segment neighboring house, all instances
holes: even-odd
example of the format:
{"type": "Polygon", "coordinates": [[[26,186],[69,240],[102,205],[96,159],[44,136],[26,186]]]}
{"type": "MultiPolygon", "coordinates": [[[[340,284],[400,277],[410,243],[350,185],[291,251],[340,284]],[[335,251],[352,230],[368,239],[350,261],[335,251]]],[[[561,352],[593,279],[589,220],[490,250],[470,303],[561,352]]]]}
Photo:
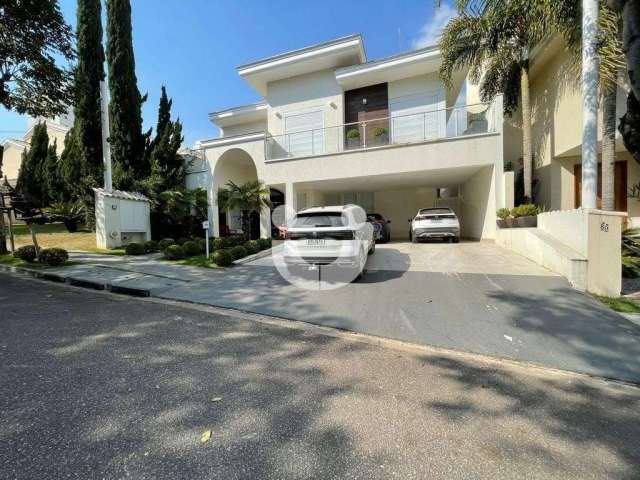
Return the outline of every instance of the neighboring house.
{"type": "Polygon", "coordinates": [[[3,175],[6,176],[11,185],[15,185],[22,160],[22,154],[29,147],[34,127],[38,122],[45,122],[50,144],[57,143],[57,152],[59,156],[64,148],[64,142],[66,134],[73,124],[73,118],[72,114],[68,114],[56,118],[52,120],[40,118],[29,120],[29,128],[21,139],[8,139],[3,142],[3,157],[2,169],[3,175]]]}
{"type": "MultiPolygon", "coordinates": [[[[580,77],[560,39],[553,39],[533,52],[530,71],[532,111],[533,117],[534,177],[536,183],[534,190],[536,203],[543,205],[549,210],[568,210],[580,207],[581,173],[582,116],[580,77]]],[[[616,211],[627,211],[630,217],[640,217],[640,200],[628,196],[630,189],[640,181],[640,166],[625,149],[620,134],[616,131],[615,202],[616,211]]],[[[616,119],[626,113],[626,98],[629,90],[625,73],[621,78],[618,89],[616,119]]],[[[505,160],[515,160],[522,155],[513,149],[510,153],[505,152],[505,160]]],[[[601,110],[599,112],[598,150],[601,151],[601,110]]],[[[600,204],[601,182],[601,168],[599,164],[598,181],[598,205],[600,204]]],[[[514,137],[519,143],[521,139],[516,130],[514,137]]],[[[519,111],[514,117],[519,118],[519,111]]]]}
{"type": "MultiPolygon", "coordinates": [[[[222,229],[239,227],[238,212],[220,212],[217,207],[217,190],[231,180],[239,183],[258,178],[272,188],[272,196],[297,210],[314,205],[356,203],[391,220],[392,238],[407,238],[410,220],[420,208],[447,205],[455,209],[461,219],[463,236],[486,239],[495,238],[495,210],[512,202],[513,182],[505,181],[503,153],[505,149],[501,96],[488,105],[479,102],[476,88],[467,82],[465,71],[455,77],[452,89],[445,89],[437,73],[442,58],[436,46],[373,61],[367,60],[361,35],[353,35],[239,66],[237,73],[263,97],[261,102],[211,113],[209,118],[221,130],[218,138],[196,142],[196,148],[204,152],[204,160],[193,164],[187,182],[190,187],[201,186],[209,191],[211,207],[210,218],[217,236],[222,229]]],[[[254,223],[264,237],[271,233],[270,213],[266,210],[254,223]]]]}

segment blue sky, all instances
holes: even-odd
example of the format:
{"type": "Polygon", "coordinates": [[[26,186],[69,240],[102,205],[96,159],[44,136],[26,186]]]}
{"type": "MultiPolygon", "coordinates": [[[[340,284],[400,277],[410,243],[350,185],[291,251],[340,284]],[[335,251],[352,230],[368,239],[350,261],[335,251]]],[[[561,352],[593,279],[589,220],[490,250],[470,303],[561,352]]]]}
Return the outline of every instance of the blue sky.
{"type": "MultiPolygon", "coordinates": [[[[185,144],[192,145],[195,140],[217,136],[207,117],[209,112],[259,100],[259,95],[236,74],[235,66],[265,57],[353,33],[362,33],[368,59],[383,57],[431,43],[453,12],[446,2],[436,11],[434,0],[352,0],[293,1],[277,0],[132,0],[132,12],[134,45],[139,89],[150,96],[142,111],[146,128],[154,125],[161,85],[166,85],[169,94],[173,99],[173,113],[181,118],[184,124],[185,144]]],[[[0,109],[0,139],[19,136],[26,128],[26,118],[0,109]]],[[[69,23],[75,27],[75,0],[59,0],[62,10],[69,23]]]]}

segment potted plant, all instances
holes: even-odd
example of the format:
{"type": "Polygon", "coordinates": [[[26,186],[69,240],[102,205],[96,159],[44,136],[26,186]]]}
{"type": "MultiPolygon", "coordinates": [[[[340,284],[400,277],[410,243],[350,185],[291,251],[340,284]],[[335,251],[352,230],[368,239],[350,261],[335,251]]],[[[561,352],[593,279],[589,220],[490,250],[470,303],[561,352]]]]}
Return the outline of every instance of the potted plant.
{"type": "Polygon", "coordinates": [[[48,209],[48,213],[53,216],[54,220],[63,222],[68,232],[73,233],[77,232],[79,224],[84,218],[85,212],[84,206],[79,202],[56,202],[48,209]]]}
{"type": "Polygon", "coordinates": [[[359,128],[352,128],[348,130],[346,136],[347,140],[347,147],[348,149],[357,148],[360,146],[360,133],[358,129],[359,128]]]}
{"type": "Polygon", "coordinates": [[[507,220],[510,216],[510,209],[506,208],[500,208],[496,213],[498,218],[497,218],[496,222],[498,227],[501,228],[506,228],[508,227],[507,222],[507,220]]]}
{"type": "Polygon", "coordinates": [[[374,130],[375,145],[386,145],[389,143],[388,132],[387,128],[381,127],[379,127],[374,130]]]}
{"type": "Polygon", "coordinates": [[[513,209],[512,212],[513,217],[515,217],[516,221],[516,226],[520,228],[532,228],[537,226],[537,214],[540,212],[537,206],[533,204],[523,204],[513,209]]]}

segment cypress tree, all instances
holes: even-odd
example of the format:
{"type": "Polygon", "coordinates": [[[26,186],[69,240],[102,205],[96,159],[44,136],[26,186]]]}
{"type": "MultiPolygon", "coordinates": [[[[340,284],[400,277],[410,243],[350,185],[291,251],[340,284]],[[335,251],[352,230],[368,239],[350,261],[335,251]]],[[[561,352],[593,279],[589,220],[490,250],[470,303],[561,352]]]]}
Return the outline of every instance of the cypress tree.
{"type": "Polygon", "coordinates": [[[80,144],[77,133],[77,123],[73,128],[66,133],[64,144],[64,149],[60,156],[58,171],[62,193],[60,197],[64,201],[70,201],[74,200],[81,194],[80,187],[84,169],[80,144]]]}
{"type": "Polygon", "coordinates": [[[82,175],[90,175],[97,179],[101,178],[103,165],[101,135],[100,92],[100,81],[104,80],[104,54],[102,44],[101,4],[100,0],[78,0],[77,7],[77,57],[78,61],[75,71],[75,127],[78,145],[81,155],[79,159],[83,163],[81,170],[82,175]]]}
{"type": "Polygon", "coordinates": [[[45,205],[50,205],[53,203],[61,200],[61,184],[59,174],[59,169],[57,151],[57,141],[54,141],[54,143],[48,147],[47,155],[42,166],[42,198],[45,205]]]}
{"type": "Polygon", "coordinates": [[[49,142],[46,126],[44,123],[38,123],[34,127],[29,150],[23,153],[21,165],[16,186],[17,191],[25,196],[26,200],[35,207],[43,207],[46,203],[46,199],[43,198],[43,165],[48,154],[49,142]]]}
{"type": "Polygon", "coordinates": [[[110,140],[113,164],[114,182],[117,188],[131,189],[137,179],[144,179],[149,172],[145,154],[146,139],[142,132],[141,106],[144,100],[137,87],[133,46],[132,41],[131,8],[129,0],[107,0],[107,59],[109,71],[109,85],[111,97],[110,106],[110,140]]]}

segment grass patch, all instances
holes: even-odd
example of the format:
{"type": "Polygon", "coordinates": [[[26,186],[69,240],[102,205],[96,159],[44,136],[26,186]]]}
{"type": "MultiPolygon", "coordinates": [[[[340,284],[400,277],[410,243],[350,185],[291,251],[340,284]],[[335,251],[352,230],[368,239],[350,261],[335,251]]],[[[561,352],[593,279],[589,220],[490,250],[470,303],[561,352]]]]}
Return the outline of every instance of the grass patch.
{"type": "Polygon", "coordinates": [[[197,256],[191,257],[181,260],[176,261],[172,261],[164,260],[169,263],[177,265],[193,266],[197,267],[206,268],[221,268],[204,255],[199,255],[197,256]]]}
{"type": "MultiPolygon", "coordinates": [[[[0,264],[5,265],[16,267],[20,267],[34,269],[40,269],[51,268],[50,266],[38,263],[39,262],[30,263],[18,258],[13,257],[13,255],[0,255],[0,264]]],[[[68,261],[61,265],[61,267],[74,265],[76,262],[68,261]]]]}
{"type": "MultiPolygon", "coordinates": [[[[63,223],[49,223],[41,225],[34,225],[34,229],[37,234],[44,233],[42,234],[61,233],[67,233],[67,230],[63,223]]],[[[12,226],[13,232],[15,236],[31,235],[30,231],[27,225],[23,223],[17,223],[12,226]]]]}
{"type": "MultiPolygon", "coordinates": [[[[73,233],[68,233],[65,228],[63,231],[41,231],[38,229],[58,224],[47,224],[40,226],[36,226],[36,232],[38,243],[41,248],[63,248],[69,251],[89,251],[96,248],[96,235],[94,232],[80,231],[73,233]]],[[[30,233],[25,235],[15,235],[15,241],[16,247],[33,244],[30,233]]]]}
{"type": "Polygon", "coordinates": [[[94,247],[93,248],[89,248],[84,251],[91,253],[118,256],[122,256],[126,255],[125,250],[124,248],[107,249],[103,249],[94,247]]]}
{"type": "Polygon", "coordinates": [[[617,312],[624,313],[640,313],[640,305],[630,300],[621,297],[615,298],[613,297],[597,296],[598,300],[608,307],[617,312]]]}

